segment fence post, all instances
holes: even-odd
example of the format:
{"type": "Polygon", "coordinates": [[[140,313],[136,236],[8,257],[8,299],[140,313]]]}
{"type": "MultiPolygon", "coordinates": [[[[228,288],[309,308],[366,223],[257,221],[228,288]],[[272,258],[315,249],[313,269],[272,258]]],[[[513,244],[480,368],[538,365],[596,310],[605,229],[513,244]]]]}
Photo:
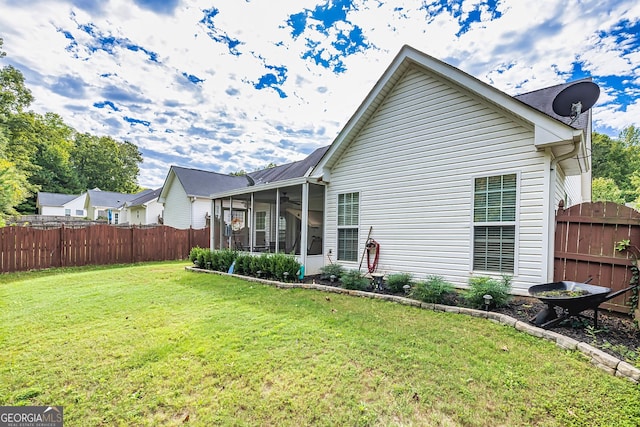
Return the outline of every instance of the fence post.
{"type": "Polygon", "coordinates": [[[59,250],[59,259],[60,259],[58,268],[59,267],[64,267],[65,265],[65,258],[64,260],[66,250],[65,249],[65,227],[64,223],[62,223],[60,229],[59,250]]]}
{"type": "Polygon", "coordinates": [[[130,229],[131,231],[130,236],[131,234],[130,240],[131,258],[133,263],[139,262],[138,261],[137,257],[134,251],[135,247],[134,238],[134,233],[135,225],[132,225],[130,229]]]}

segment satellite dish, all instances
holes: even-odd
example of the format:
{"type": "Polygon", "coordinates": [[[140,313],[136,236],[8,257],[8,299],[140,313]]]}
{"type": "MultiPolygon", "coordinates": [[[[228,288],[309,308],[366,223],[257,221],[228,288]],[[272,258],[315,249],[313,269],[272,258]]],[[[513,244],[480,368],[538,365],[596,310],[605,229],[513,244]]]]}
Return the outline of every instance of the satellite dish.
{"type": "Polygon", "coordinates": [[[590,81],[584,81],[570,85],[557,94],[553,101],[552,107],[554,112],[560,116],[569,117],[574,121],[581,113],[587,111],[594,105],[598,98],[600,93],[600,89],[598,85],[590,81]]]}

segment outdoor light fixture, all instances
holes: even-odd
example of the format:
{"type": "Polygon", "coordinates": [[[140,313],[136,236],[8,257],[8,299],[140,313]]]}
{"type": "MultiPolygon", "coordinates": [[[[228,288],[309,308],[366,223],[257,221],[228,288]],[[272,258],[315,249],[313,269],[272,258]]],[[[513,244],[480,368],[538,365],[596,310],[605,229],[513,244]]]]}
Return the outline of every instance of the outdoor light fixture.
{"type": "Polygon", "coordinates": [[[256,273],[258,278],[259,277],[262,275],[262,271],[260,270],[259,269],[256,273]]]}
{"type": "Polygon", "coordinates": [[[283,274],[285,282],[286,281],[287,281],[289,274],[290,273],[285,271],[283,274]]]}
{"type": "Polygon", "coordinates": [[[490,306],[493,299],[492,295],[488,294],[485,294],[483,297],[486,311],[488,311],[490,306]]]}
{"type": "Polygon", "coordinates": [[[377,290],[382,290],[383,288],[383,282],[384,274],[376,273],[372,274],[371,274],[374,281],[374,288],[377,290]]]}
{"type": "Polygon", "coordinates": [[[403,291],[404,289],[405,294],[408,294],[410,290],[411,286],[407,284],[403,286],[403,291]]]}
{"type": "Polygon", "coordinates": [[[336,277],[336,276],[332,274],[329,278],[330,278],[330,282],[334,283],[333,282],[335,281],[336,277]]]}

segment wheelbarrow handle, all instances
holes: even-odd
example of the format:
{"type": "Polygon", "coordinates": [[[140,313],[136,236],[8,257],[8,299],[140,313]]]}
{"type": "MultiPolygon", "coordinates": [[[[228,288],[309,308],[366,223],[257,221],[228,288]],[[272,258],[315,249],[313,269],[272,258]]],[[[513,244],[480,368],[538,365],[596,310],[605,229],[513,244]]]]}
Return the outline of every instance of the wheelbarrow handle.
{"type": "Polygon", "coordinates": [[[636,284],[628,287],[609,294],[606,297],[602,302],[604,302],[614,298],[631,290],[638,287],[640,283],[636,284]]]}

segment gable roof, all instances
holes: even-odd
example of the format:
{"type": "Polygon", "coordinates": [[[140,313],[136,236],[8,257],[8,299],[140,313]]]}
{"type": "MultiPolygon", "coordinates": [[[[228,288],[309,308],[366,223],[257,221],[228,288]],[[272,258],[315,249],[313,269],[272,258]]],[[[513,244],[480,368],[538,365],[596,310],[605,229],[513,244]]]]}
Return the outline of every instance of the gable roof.
{"type": "MultiPolygon", "coordinates": [[[[95,188],[97,189],[87,190],[87,199],[84,206],[119,208],[127,202],[139,196],[141,193],[133,194],[128,194],[115,192],[105,191],[95,188]]],[[[149,189],[144,191],[150,191],[149,189]]]]}
{"type": "Polygon", "coordinates": [[[249,176],[253,179],[255,184],[267,183],[302,177],[310,171],[319,161],[329,148],[329,146],[325,146],[317,149],[305,158],[305,159],[270,168],[265,169],[258,171],[249,173],[249,176]]]}
{"type": "Polygon", "coordinates": [[[194,197],[209,198],[212,193],[245,187],[249,185],[249,181],[246,176],[235,176],[214,172],[175,166],[171,166],[169,173],[159,195],[159,199],[164,199],[168,190],[169,185],[174,178],[178,180],[189,197],[194,197]]]}
{"type": "Polygon", "coordinates": [[[125,206],[128,207],[142,206],[151,201],[158,198],[159,194],[160,194],[161,188],[153,190],[149,189],[138,193],[139,196],[125,203],[125,206]]]}
{"type": "Polygon", "coordinates": [[[79,197],[81,195],[74,195],[57,193],[41,192],[37,192],[37,204],[41,206],[62,207],[67,203],[79,197]]]}
{"type": "MultiPolygon", "coordinates": [[[[538,103],[541,94],[528,96],[517,99],[448,64],[434,58],[405,44],[392,62],[336,137],[329,149],[310,174],[315,177],[328,177],[328,171],[348,147],[350,143],[360,132],[398,82],[411,67],[419,67],[493,105],[497,108],[516,116],[529,123],[534,127],[534,144],[536,148],[550,147],[554,149],[559,146],[566,152],[566,146],[573,147],[575,143],[581,143],[583,152],[585,151],[584,140],[589,137],[580,129],[576,129],[532,105],[538,103]]],[[[583,113],[590,117],[590,111],[583,113]]],[[[579,154],[577,158],[587,158],[579,154]]]]}

